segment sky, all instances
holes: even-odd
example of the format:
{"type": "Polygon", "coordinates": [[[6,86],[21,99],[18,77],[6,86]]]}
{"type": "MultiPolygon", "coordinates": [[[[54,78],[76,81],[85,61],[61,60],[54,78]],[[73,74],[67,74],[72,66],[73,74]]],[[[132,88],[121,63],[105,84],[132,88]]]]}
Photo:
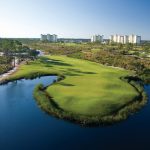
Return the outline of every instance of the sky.
{"type": "Polygon", "coordinates": [[[143,40],[150,40],[150,0],[0,0],[0,37],[28,38],[39,38],[41,34],[45,34],[49,33],[52,34],[56,34],[60,37],[69,38],[90,38],[94,34],[100,34],[107,38],[112,34],[134,34],[141,35],[143,40]]]}

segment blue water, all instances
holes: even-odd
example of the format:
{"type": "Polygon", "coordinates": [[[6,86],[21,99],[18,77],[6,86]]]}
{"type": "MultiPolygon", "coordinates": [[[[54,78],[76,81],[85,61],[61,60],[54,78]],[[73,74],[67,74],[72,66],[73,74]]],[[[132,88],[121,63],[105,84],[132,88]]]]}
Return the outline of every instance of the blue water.
{"type": "MultiPolygon", "coordinates": [[[[50,84],[57,77],[54,76],[50,77],[41,77],[40,79],[28,80],[22,80],[4,85],[0,86],[0,150],[101,150],[116,149],[120,150],[124,149],[141,150],[150,149],[150,102],[140,111],[132,116],[127,120],[112,126],[104,127],[83,128],[78,125],[62,120],[57,119],[46,114],[37,106],[36,102],[33,97],[33,90],[36,84],[40,83],[44,83],[44,85],[50,84]]],[[[150,85],[146,85],[145,89],[148,94],[150,100],[150,85]]]]}

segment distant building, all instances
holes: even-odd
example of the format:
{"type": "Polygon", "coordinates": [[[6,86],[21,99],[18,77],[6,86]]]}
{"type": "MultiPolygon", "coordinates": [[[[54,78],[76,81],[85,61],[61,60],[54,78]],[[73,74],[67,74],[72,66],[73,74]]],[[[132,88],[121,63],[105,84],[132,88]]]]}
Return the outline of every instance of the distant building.
{"type": "Polygon", "coordinates": [[[52,41],[52,37],[53,39],[52,35],[48,34],[47,35],[46,39],[49,41],[52,41]]]}
{"type": "Polygon", "coordinates": [[[129,43],[138,44],[142,43],[141,42],[141,36],[135,35],[130,35],[129,38],[129,43]]]}
{"type": "Polygon", "coordinates": [[[118,34],[114,35],[111,35],[110,37],[110,41],[116,43],[120,43],[124,44],[128,42],[126,38],[124,37],[126,36],[116,35],[118,34]],[[125,39],[126,39],[126,40],[125,41],[125,39]]]}
{"type": "Polygon", "coordinates": [[[45,35],[41,34],[41,41],[46,41],[47,39],[47,35],[45,35]]]}
{"type": "Polygon", "coordinates": [[[124,44],[124,36],[120,36],[120,40],[119,38],[120,43],[124,44]]]}
{"type": "Polygon", "coordinates": [[[93,35],[91,38],[91,42],[103,42],[103,35],[93,35]]]}
{"type": "Polygon", "coordinates": [[[53,34],[54,35],[47,34],[47,40],[50,42],[57,42],[57,35],[53,34]]]}
{"type": "Polygon", "coordinates": [[[54,34],[52,36],[52,42],[57,42],[58,36],[54,34]]]}
{"type": "Polygon", "coordinates": [[[41,41],[46,41],[53,42],[57,42],[57,37],[58,39],[57,35],[53,34],[54,35],[49,34],[45,35],[41,34],[41,41]]]}
{"type": "Polygon", "coordinates": [[[124,44],[130,43],[129,42],[129,36],[128,35],[124,35],[124,44]]]}
{"type": "Polygon", "coordinates": [[[129,43],[136,44],[140,44],[141,42],[141,36],[133,35],[128,35],[130,36],[126,35],[122,36],[123,35],[119,35],[115,34],[117,35],[111,35],[110,37],[110,41],[116,43],[120,43],[125,44],[129,43]]]}

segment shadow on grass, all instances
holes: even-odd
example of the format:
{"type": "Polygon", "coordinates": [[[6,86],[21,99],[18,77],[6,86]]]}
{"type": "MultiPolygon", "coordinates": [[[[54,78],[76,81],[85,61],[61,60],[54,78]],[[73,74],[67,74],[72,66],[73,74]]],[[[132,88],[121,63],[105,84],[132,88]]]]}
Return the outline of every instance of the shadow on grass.
{"type": "Polygon", "coordinates": [[[72,66],[72,65],[64,62],[60,60],[56,60],[47,58],[40,58],[40,62],[44,64],[47,64],[45,65],[49,67],[58,66],[72,66]]]}
{"type": "MultiPolygon", "coordinates": [[[[57,66],[68,67],[72,67],[73,65],[60,60],[47,58],[43,57],[42,57],[38,60],[42,63],[45,64],[46,67],[53,67],[57,66]]],[[[81,76],[85,74],[92,74],[90,75],[94,74],[98,74],[94,72],[89,72],[79,70],[81,69],[77,69],[67,68],[68,69],[65,68],[64,72],[63,70],[64,75],[71,76],[81,76]]]]}
{"type": "Polygon", "coordinates": [[[62,83],[58,83],[59,85],[66,86],[74,86],[76,85],[66,83],[60,82],[62,83]]]}
{"type": "Polygon", "coordinates": [[[64,71],[64,75],[67,76],[83,76],[81,74],[77,73],[70,72],[66,71],[64,71]]]}
{"type": "Polygon", "coordinates": [[[68,69],[68,71],[69,71],[81,74],[98,74],[94,72],[90,72],[82,71],[78,69],[68,69]]]}

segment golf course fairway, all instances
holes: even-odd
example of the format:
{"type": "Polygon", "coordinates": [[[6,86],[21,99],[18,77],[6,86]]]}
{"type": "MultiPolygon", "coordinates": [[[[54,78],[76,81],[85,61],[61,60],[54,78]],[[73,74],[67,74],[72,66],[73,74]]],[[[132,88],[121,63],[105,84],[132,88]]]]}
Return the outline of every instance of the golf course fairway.
{"type": "MultiPolygon", "coordinates": [[[[129,115],[123,117],[120,110],[129,104],[136,100],[134,99],[140,95],[137,89],[127,82],[121,80],[121,78],[132,74],[132,72],[121,69],[118,69],[101,65],[93,62],[71,58],[64,56],[45,56],[38,59],[39,60],[32,61],[25,65],[21,65],[18,71],[14,74],[10,76],[9,80],[14,80],[23,78],[27,78],[31,75],[36,76],[37,74],[41,75],[58,75],[59,77],[63,77],[62,79],[49,86],[46,88],[42,88],[42,85],[35,88],[34,95],[40,107],[47,112],[56,116],[60,118],[65,118],[70,120],[74,120],[77,122],[81,122],[86,124],[94,122],[107,122],[106,120],[122,120],[122,117],[125,118],[129,115]],[[117,113],[117,119],[111,114],[117,113]]],[[[130,108],[128,108],[129,113],[130,108]]]]}

